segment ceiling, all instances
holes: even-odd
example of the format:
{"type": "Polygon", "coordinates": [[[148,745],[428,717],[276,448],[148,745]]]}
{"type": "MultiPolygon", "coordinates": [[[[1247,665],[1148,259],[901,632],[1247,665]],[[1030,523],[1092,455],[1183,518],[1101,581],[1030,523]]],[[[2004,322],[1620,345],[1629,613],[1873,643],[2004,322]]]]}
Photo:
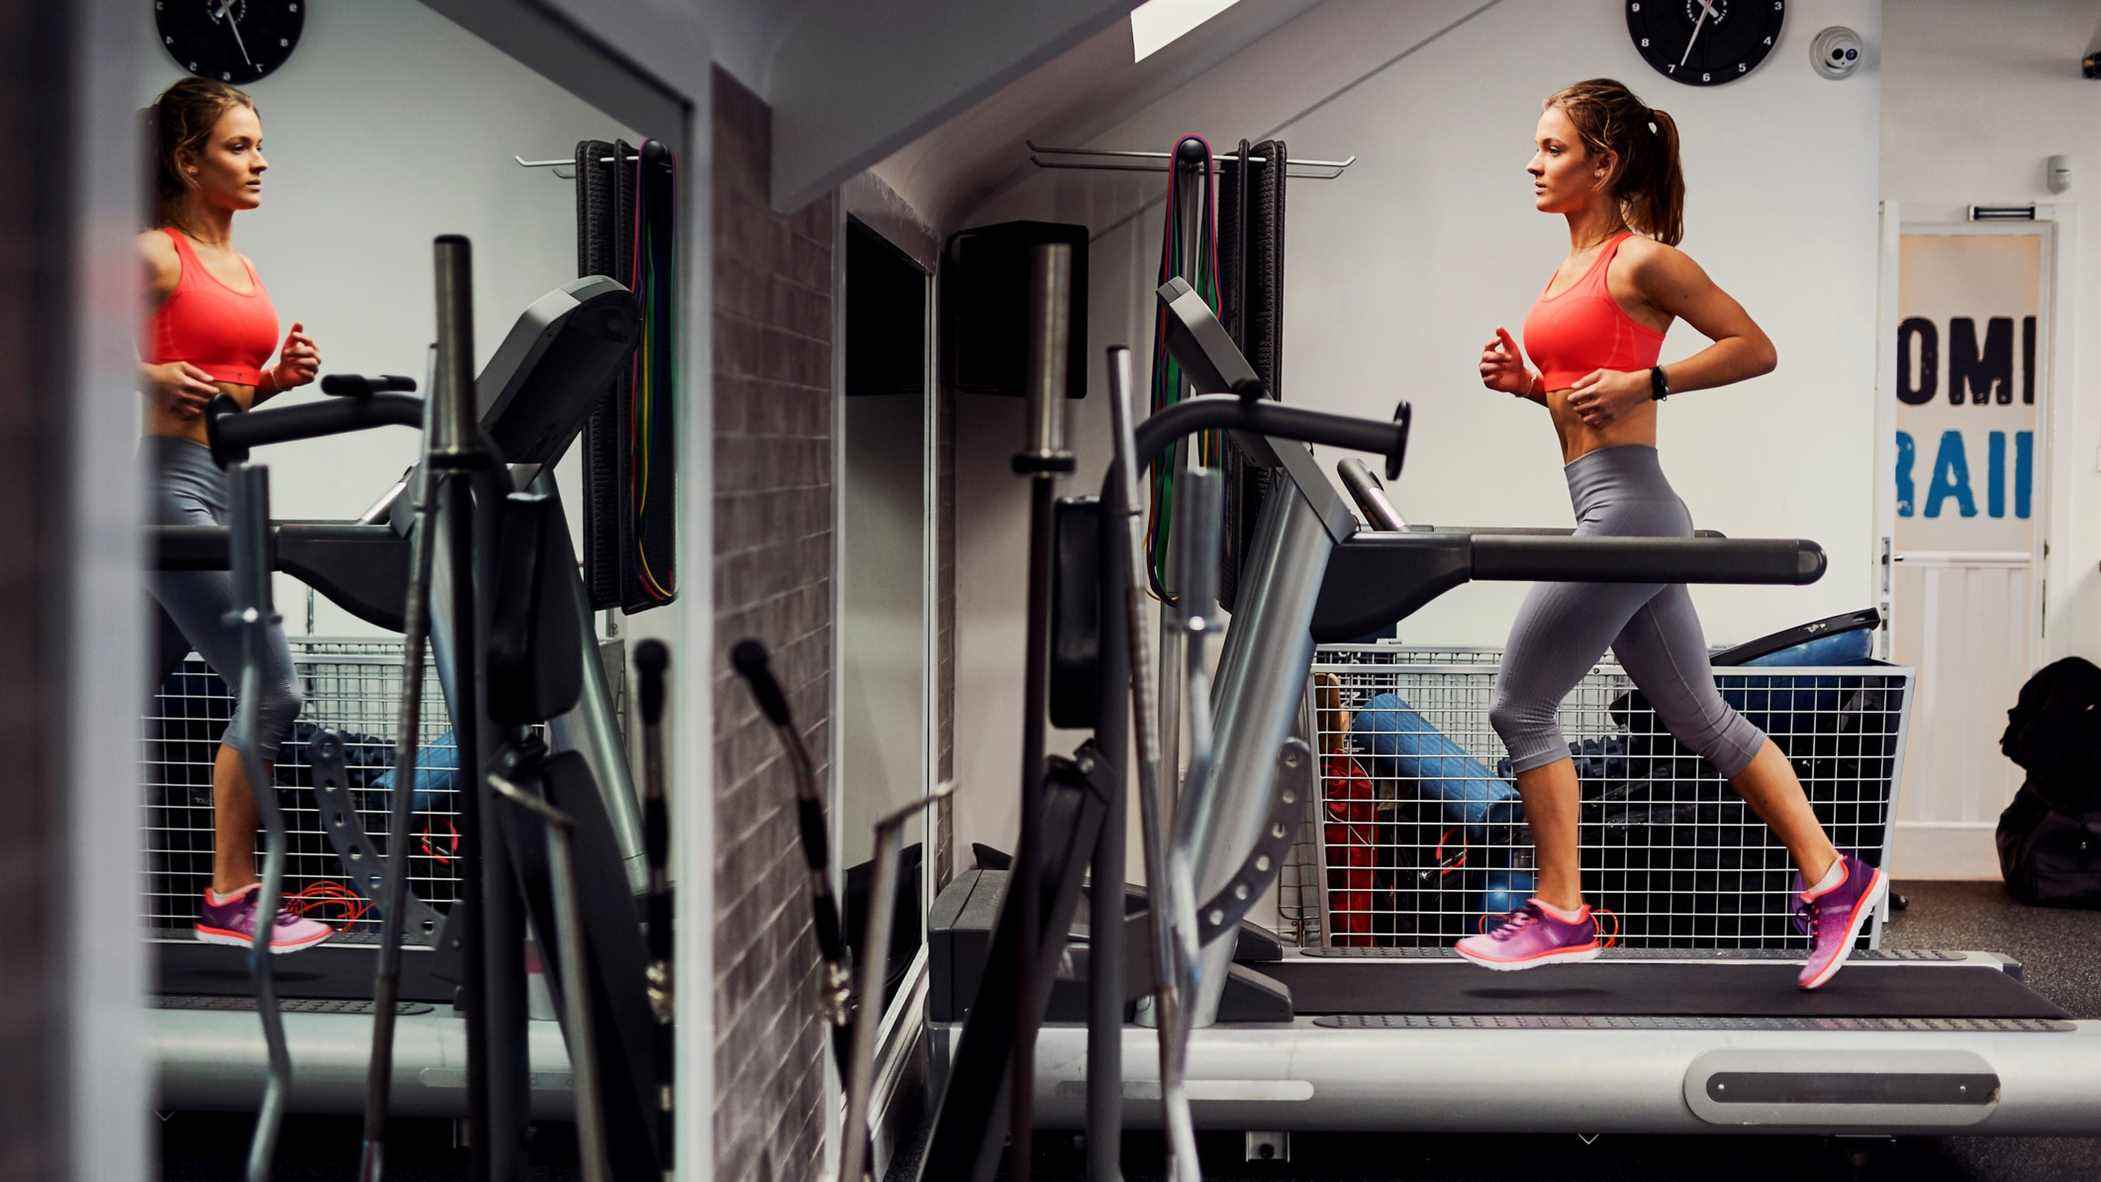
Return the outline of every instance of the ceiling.
{"type": "Polygon", "coordinates": [[[955,227],[986,199],[1031,172],[1025,140],[1051,146],[1081,146],[1316,5],[1321,0],[1244,0],[1141,62],[1134,62],[1129,20],[1121,19],[1012,81],[874,165],[873,170],[939,233],[955,227]]]}

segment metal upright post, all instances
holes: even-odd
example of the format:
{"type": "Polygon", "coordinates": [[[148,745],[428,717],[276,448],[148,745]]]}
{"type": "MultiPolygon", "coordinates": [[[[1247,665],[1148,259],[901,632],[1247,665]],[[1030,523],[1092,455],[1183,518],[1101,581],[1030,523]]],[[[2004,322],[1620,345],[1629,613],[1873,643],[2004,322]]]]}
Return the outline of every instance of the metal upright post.
{"type": "Polygon", "coordinates": [[[518,1177],[524,1167],[524,1141],[529,1112],[526,1010],[523,953],[525,923],[507,852],[495,824],[494,793],[482,778],[487,726],[485,671],[487,615],[485,567],[493,554],[481,541],[484,522],[493,519],[491,460],[480,439],[473,365],[471,252],[465,237],[445,234],[434,242],[438,335],[431,463],[445,474],[436,496],[446,543],[454,634],[455,723],[460,767],[471,788],[461,801],[464,826],[463,897],[469,901],[469,930],[463,934],[467,1004],[470,1177],[475,1182],[493,1182],[518,1177]]]}
{"type": "MultiPolygon", "coordinates": [[[[1158,667],[1161,766],[1165,782],[1179,793],[1181,782],[1181,743],[1185,661],[1182,629],[1170,619],[1169,604],[1162,603],[1158,623],[1159,632],[1158,667]]],[[[1178,170],[1179,220],[1182,227],[1182,256],[1187,274],[1180,276],[1195,286],[1199,254],[1203,247],[1202,216],[1205,192],[1210,180],[1199,141],[1185,138],[1177,147],[1174,167],[1178,170]]],[[[1170,596],[1178,594],[1182,579],[1176,547],[1170,546],[1166,555],[1163,588],[1170,596]]],[[[1159,471],[1178,474],[1183,471],[1189,443],[1178,440],[1159,464],[1159,471]]]]}
{"type": "Polygon", "coordinates": [[[1023,900],[1022,938],[1015,953],[1022,968],[1014,1001],[1017,1015],[1009,1085],[1011,1153],[1008,1178],[1028,1182],[1031,1163],[1035,1040],[1050,983],[1034,979],[1028,968],[1040,943],[1042,837],[1040,833],[1049,688],[1050,579],[1055,547],[1054,499],[1057,476],[1073,469],[1073,457],[1063,449],[1062,431],[1068,373],[1072,250],[1066,243],[1037,245],[1030,262],[1029,433],[1024,449],[1013,458],[1014,471],[1030,479],[1031,495],[1025,707],[1020,830],[1010,888],[1023,900]]]}
{"type": "Polygon", "coordinates": [[[273,783],[256,751],[259,711],[261,651],[268,629],[280,622],[271,594],[271,544],[267,468],[243,462],[226,473],[233,516],[230,546],[232,583],[236,591],[236,606],[227,621],[238,625],[242,635],[239,724],[248,741],[242,745],[243,766],[265,831],[265,858],[254,914],[257,918],[250,946],[250,961],[266,1046],[267,1080],[246,1166],[247,1182],[268,1182],[293,1071],[275,984],[271,917],[278,913],[286,856],[286,826],[273,783]]]}

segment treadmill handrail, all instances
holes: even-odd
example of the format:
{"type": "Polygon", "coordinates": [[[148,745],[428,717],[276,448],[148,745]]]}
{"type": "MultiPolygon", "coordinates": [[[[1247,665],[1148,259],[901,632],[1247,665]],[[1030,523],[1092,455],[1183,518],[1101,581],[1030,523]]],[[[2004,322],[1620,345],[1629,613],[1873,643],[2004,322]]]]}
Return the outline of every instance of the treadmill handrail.
{"type": "Polygon", "coordinates": [[[1317,643],[1347,641],[1386,630],[1447,591],[1471,580],[1578,581],[1654,583],[1725,583],[1803,585],[1817,581],[1825,571],[1828,560],[1816,542],[1800,539],[1560,537],[1550,535],[1410,531],[1404,532],[1360,532],[1332,551],[1310,627],[1317,643]]]}
{"type": "Polygon", "coordinates": [[[361,398],[337,398],[263,410],[243,411],[229,399],[215,398],[205,417],[211,452],[216,463],[222,467],[244,460],[253,448],[276,443],[321,437],[388,425],[422,428],[425,402],[419,396],[397,393],[377,393],[361,398]]]}
{"type": "MultiPolygon", "coordinates": [[[[406,541],[386,524],[365,525],[331,521],[275,521],[269,527],[270,543],[267,549],[275,569],[298,578],[358,618],[394,632],[403,630],[405,603],[403,597],[408,556],[406,541]]],[[[222,526],[150,525],[145,528],[149,568],[164,571],[224,571],[230,569],[230,532],[222,526]]]]}
{"type": "Polygon", "coordinates": [[[1148,467],[1178,439],[1203,430],[1220,429],[1376,454],[1385,458],[1390,472],[1398,469],[1405,455],[1409,423],[1405,404],[1392,423],[1316,410],[1265,400],[1247,400],[1227,393],[1192,397],[1154,413],[1134,430],[1139,465],[1148,467]]]}
{"type": "Polygon", "coordinates": [[[1375,530],[1402,531],[1410,528],[1386,495],[1378,479],[1361,460],[1351,457],[1339,461],[1337,470],[1346,488],[1365,515],[1367,521],[1375,530]]]}
{"type": "Polygon", "coordinates": [[[1478,533],[1471,536],[1473,578],[1495,580],[1651,582],[1807,585],[1820,580],[1829,562],[1819,544],[1806,539],[1740,539],[1611,537],[1571,538],[1478,533]]]}
{"type": "MultiPolygon", "coordinates": [[[[1575,530],[1565,527],[1441,526],[1420,523],[1407,525],[1406,532],[1417,534],[1540,537],[1553,537],[1568,538],[1574,536],[1575,530]]],[[[1698,528],[1692,536],[1698,539],[1726,539],[1727,535],[1719,531],[1698,528]]]]}

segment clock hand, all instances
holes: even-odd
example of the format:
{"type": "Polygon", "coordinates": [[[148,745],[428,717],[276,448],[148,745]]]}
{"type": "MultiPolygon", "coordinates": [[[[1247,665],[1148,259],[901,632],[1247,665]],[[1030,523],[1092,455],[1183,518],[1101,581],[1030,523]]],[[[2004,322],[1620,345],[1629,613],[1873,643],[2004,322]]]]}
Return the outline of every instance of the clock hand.
{"type": "Polygon", "coordinates": [[[236,0],[222,0],[219,4],[215,15],[226,19],[226,23],[236,38],[237,46],[243,55],[244,60],[250,67],[254,69],[254,62],[245,49],[245,43],[239,32],[237,21],[230,15],[230,11],[236,0]]]}
{"type": "Polygon", "coordinates": [[[1702,14],[1696,23],[1694,31],[1678,64],[1678,68],[1682,70],[1689,57],[1690,53],[1708,14],[1709,8],[1703,8],[1702,14]]]}

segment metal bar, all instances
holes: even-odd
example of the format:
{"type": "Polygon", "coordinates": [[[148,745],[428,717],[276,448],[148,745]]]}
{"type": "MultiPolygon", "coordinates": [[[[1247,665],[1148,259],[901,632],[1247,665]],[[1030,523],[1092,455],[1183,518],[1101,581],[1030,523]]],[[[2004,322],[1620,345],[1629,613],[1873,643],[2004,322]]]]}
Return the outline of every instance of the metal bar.
{"type": "MultiPolygon", "coordinates": [[[[1286,489],[1266,502],[1241,584],[1244,606],[1231,633],[1242,642],[1228,646],[1213,695],[1216,721],[1213,759],[1202,782],[1191,784],[1178,818],[1177,843],[1190,851],[1198,898],[1209,897],[1226,884],[1267,822],[1278,751],[1297,713],[1314,646],[1309,626],[1320,589],[1304,572],[1325,570],[1335,544],[1304,499],[1286,489]]],[[[1220,939],[1201,954],[1197,988],[1188,1005],[1188,1022],[1197,1027],[1212,1025],[1232,960],[1234,940],[1220,939]]]]}
{"type": "Polygon", "coordinates": [[[523,1165],[528,1103],[523,959],[524,919],[511,874],[510,860],[488,804],[494,799],[480,775],[489,740],[484,685],[486,621],[481,588],[490,584],[483,567],[493,548],[477,544],[495,513],[495,488],[476,489],[474,469],[486,460],[476,420],[470,246],[462,235],[440,235],[434,242],[437,347],[433,397],[438,401],[426,442],[432,465],[453,470],[438,491],[444,524],[453,630],[452,686],[459,767],[467,790],[462,793],[463,843],[470,843],[461,895],[467,906],[465,985],[468,997],[470,1182],[514,1178],[523,1165]]]}
{"type": "MultiPolygon", "coordinates": [[[[1314,832],[1316,905],[1315,912],[1319,946],[1336,947],[1333,911],[1329,888],[1329,870],[1326,825],[1328,814],[1326,775],[1328,749],[1322,739],[1320,714],[1314,707],[1315,689],[1310,675],[1300,710],[1300,718],[1318,758],[1314,795],[1308,806],[1314,832]]],[[[1342,751],[1348,739],[1338,717],[1335,721],[1338,731],[1334,738],[1336,751],[1342,751]]],[[[1302,930],[1300,940],[1302,946],[1308,943],[1302,930]]]]}
{"type": "Polygon", "coordinates": [[[640,704],[646,870],[646,918],[648,941],[647,993],[657,1027],[653,1041],[658,1109],[656,1127],[661,1161],[672,1162],[675,1148],[675,1074],[673,890],[669,876],[670,819],[666,792],[662,726],[670,650],[662,641],[652,638],[638,644],[635,654],[640,704]]]}
{"type": "MultiPolygon", "coordinates": [[[[1024,140],[1029,151],[1057,155],[1098,156],[1116,158],[1170,160],[1174,158],[1174,153],[1157,151],[1075,148],[1040,145],[1031,140],[1024,140]]],[[[1308,160],[1288,158],[1286,164],[1316,167],[1345,168],[1355,163],[1358,157],[1354,154],[1344,160],[1308,160]]],[[[1251,155],[1247,158],[1250,163],[1268,163],[1264,156],[1251,155]]]]}
{"type": "Polygon", "coordinates": [[[2031,551],[1909,551],[1894,554],[1892,561],[1917,566],[2019,566],[2030,565],[2038,560],[2031,551]]]}
{"type": "Polygon", "coordinates": [[[475,359],[472,314],[471,251],[468,239],[458,235],[440,235],[434,243],[438,353],[435,396],[440,403],[433,419],[429,449],[434,456],[455,460],[479,449],[474,366],[475,359]]]}
{"type": "MultiPolygon", "coordinates": [[[[1096,157],[1119,159],[1157,161],[1172,161],[1176,155],[1172,152],[1058,147],[1038,144],[1032,140],[1025,140],[1025,145],[1032,154],[1096,157]]],[[[1355,153],[1342,160],[1317,160],[1286,158],[1287,167],[1304,167],[1343,170],[1353,165],[1359,158],[1355,153]]],[[[1267,157],[1250,155],[1247,159],[1250,163],[1267,163],[1267,157]]],[[[1045,164],[1046,167],[1075,167],[1071,165],[1045,164]]]]}
{"type": "MultiPolygon", "coordinates": [[[[565,578],[583,646],[581,692],[578,703],[565,714],[547,721],[554,749],[582,753],[597,783],[631,889],[640,894],[647,889],[648,874],[641,803],[613,707],[613,694],[599,650],[587,593],[580,575],[572,573],[565,578]]],[[[552,466],[542,468],[529,485],[530,491],[560,500],[552,466]]],[[[575,563],[565,527],[556,534],[555,547],[573,571],[575,563]]]]}
{"type": "Polygon", "coordinates": [[[1403,531],[1409,528],[1408,523],[1401,517],[1385,494],[1383,486],[1364,462],[1351,456],[1338,462],[1338,471],[1347,489],[1365,514],[1371,529],[1390,531],[1403,531]]]}
{"type": "MultiPolygon", "coordinates": [[[[1049,687],[1050,609],[1048,582],[1055,551],[1054,497],[1062,453],[1061,425],[1067,374],[1072,256],[1070,246],[1061,243],[1038,246],[1032,254],[1029,282],[1029,428],[1024,451],[1015,457],[1015,470],[1027,475],[1031,484],[1030,547],[1027,573],[1026,672],[1022,754],[1022,810],[1014,863],[1014,886],[1024,901],[1020,941],[1014,952],[1018,987],[1014,996],[1016,1040],[1010,1064],[1010,1176],[1019,1182],[1030,1178],[1034,1069],[1034,1034],[1049,987],[1027,971],[1039,941],[1042,850],[1040,828],[1049,687]]],[[[1062,466],[1070,468],[1070,456],[1062,456],[1062,466]]]]}
{"type": "MultiPolygon", "coordinates": [[[[406,595],[402,700],[397,718],[395,786],[390,811],[388,863],[382,909],[382,945],[376,971],[374,993],[375,1010],[359,1172],[360,1182],[380,1182],[384,1172],[384,1135],[391,1093],[401,956],[408,891],[411,822],[420,735],[424,654],[435,538],[430,464],[414,468],[412,550],[406,595]]],[[[425,406],[426,448],[430,423],[439,405],[434,399],[425,406]]]]}
{"type": "MultiPolygon", "coordinates": [[[[1138,582],[1118,579],[1124,592],[1125,635],[1129,643],[1131,716],[1136,738],[1138,791],[1141,808],[1141,845],[1151,898],[1150,917],[1163,1126],[1170,1130],[1172,1167],[1178,1179],[1196,1167],[1193,1127],[1181,1083],[1182,970],[1191,960],[1178,957],[1174,926],[1183,909],[1176,905],[1179,880],[1170,866],[1170,835],[1173,824],[1173,794],[1162,780],[1157,730],[1157,709],[1144,630],[1144,589],[1138,582]]],[[[1104,527],[1112,527],[1118,536],[1112,548],[1136,570],[1144,565],[1132,419],[1130,350],[1115,346],[1108,351],[1110,404],[1118,474],[1115,502],[1103,504],[1104,527]]]]}
{"type": "Polygon", "coordinates": [[[598,1065],[591,1016],[589,985],[571,843],[574,821],[569,815],[499,775],[488,775],[488,786],[507,801],[537,816],[546,824],[550,887],[555,907],[557,949],[561,964],[562,998],[573,1076],[582,1173],[586,1182],[606,1182],[608,1158],[597,1071],[598,1065]]]}
{"type": "MultiPolygon", "coordinates": [[[[1183,726],[1182,705],[1185,694],[1184,633],[1172,622],[1172,603],[1163,601],[1158,620],[1159,741],[1162,775],[1171,795],[1179,793],[1182,783],[1181,740],[1183,726]]],[[[1202,232],[1202,214],[1209,177],[1201,178],[1185,175],[1178,189],[1181,205],[1179,216],[1184,235],[1181,245],[1184,274],[1176,276],[1193,285],[1200,267],[1200,254],[1206,246],[1202,232]]],[[[1179,547],[1168,545],[1162,589],[1172,599],[1181,597],[1182,576],[1179,547]]],[[[1169,449],[1160,470],[1179,475],[1185,467],[1190,441],[1178,437],[1169,449]]],[[[1189,387],[1175,392],[1176,403],[1205,392],[1195,389],[1184,366],[1183,371],[1189,387]]],[[[1202,171],[1178,158],[1175,165],[1189,175],[1202,171]]],[[[1163,525],[1172,535],[1174,515],[1163,525]]],[[[1143,459],[1134,459],[1141,469],[1135,476],[1143,478],[1143,459]]]]}
{"type": "Polygon", "coordinates": [[[267,629],[278,621],[272,600],[268,533],[269,493],[267,468],[243,463],[228,473],[233,515],[233,583],[239,593],[235,614],[243,634],[243,667],[240,677],[240,721],[245,740],[240,751],[245,777],[265,824],[265,860],[254,911],[250,961],[268,1056],[268,1079],[245,1167],[249,1182],[268,1182],[290,1083],[291,1063],[276,991],[273,940],[286,860],[286,827],[271,774],[257,753],[261,690],[260,662],[267,629]]]}
{"type": "MultiPolygon", "coordinates": [[[[449,621],[434,621],[433,639],[440,647],[441,672],[454,722],[458,764],[463,776],[471,776],[481,765],[481,700],[478,658],[481,627],[476,600],[472,494],[464,473],[446,473],[434,491],[445,542],[433,581],[434,595],[441,591],[447,595],[449,621]]],[[[492,1182],[487,1154],[490,1136],[492,1060],[490,1008],[487,1002],[487,964],[481,932],[486,924],[482,896],[488,870],[484,855],[493,835],[474,779],[467,779],[460,798],[461,905],[467,909],[459,920],[467,1052],[466,1077],[468,1100],[467,1132],[470,1142],[469,1182],[492,1182]]],[[[397,784],[396,791],[413,788],[397,784]]]]}
{"type": "Polygon", "coordinates": [[[225,464],[246,459],[250,450],[266,445],[352,432],[385,425],[420,427],[424,419],[423,399],[411,394],[385,392],[362,398],[333,398],[249,412],[211,416],[206,423],[214,458],[225,464]]]}
{"type": "Polygon", "coordinates": [[[873,1150],[868,1128],[873,1092],[874,1060],[884,1002],[884,988],[898,882],[904,825],[952,792],[952,784],[879,818],[874,827],[873,879],[861,956],[860,1003],[854,1021],[848,1070],[843,1083],[848,1094],[839,1178],[844,1182],[861,1182],[874,1163],[862,1158],[873,1150]]]}
{"type": "MultiPolygon", "coordinates": [[[[538,160],[529,161],[514,153],[514,161],[521,166],[531,168],[554,167],[573,167],[575,163],[574,159],[538,160]]],[[[599,157],[597,163],[612,164],[641,158],[639,152],[632,155],[625,155],[614,157],[599,157]]]]}
{"type": "MultiPolygon", "coordinates": [[[[1133,677],[1122,617],[1114,601],[1113,586],[1143,585],[1143,567],[1126,570],[1122,584],[1107,582],[1129,560],[1108,546],[1103,549],[1104,595],[1100,607],[1102,626],[1101,722],[1096,731],[1102,753],[1098,768],[1088,772],[1105,793],[1089,856],[1094,889],[1089,898],[1089,929],[1101,933],[1122,931],[1129,795],[1125,770],[1128,764],[1130,715],[1123,696],[1133,677]]],[[[1091,949],[1089,973],[1086,1108],[1088,1116],[1087,1169],[1088,1182],[1121,1182],[1123,1017],[1125,999],[1123,940],[1099,939],[1091,949]]],[[[1053,913],[1054,923],[1070,918],[1070,911],[1053,913]]],[[[1065,928],[1054,928],[1062,947],[1065,928]]],[[[1076,867],[1067,872],[1077,880],[1076,867]]]]}
{"type": "MultiPolygon", "coordinates": [[[[1155,173],[1167,171],[1167,167],[1147,164],[1115,164],[1111,163],[1095,164],[1062,163],[1042,160],[1032,160],[1040,168],[1054,170],[1148,172],[1155,173]]],[[[1340,170],[1326,172],[1312,172],[1288,173],[1295,179],[1311,179],[1324,180],[1337,179],[1342,175],[1340,170]]]]}
{"type": "MultiPolygon", "coordinates": [[[[481,889],[477,898],[484,963],[483,985],[489,1038],[489,1139],[485,1146],[492,1179],[512,1179],[524,1171],[529,1113],[529,1069],[525,1042],[529,1018],[524,951],[529,932],[512,852],[496,819],[496,795],[482,780],[481,771],[506,744],[504,734],[488,720],[486,685],[467,696],[475,705],[477,739],[471,756],[463,739],[460,748],[461,782],[482,806],[481,889]]],[[[462,474],[452,482],[474,520],[470,554],[474,589],[494,586],[494,517],[501,502],[493,472],[462,474]]],[[[471,679],[484,681],[488,655],[489,596],[477,593],[475,642],[461,651],[472,654],[471,679]]]]}

